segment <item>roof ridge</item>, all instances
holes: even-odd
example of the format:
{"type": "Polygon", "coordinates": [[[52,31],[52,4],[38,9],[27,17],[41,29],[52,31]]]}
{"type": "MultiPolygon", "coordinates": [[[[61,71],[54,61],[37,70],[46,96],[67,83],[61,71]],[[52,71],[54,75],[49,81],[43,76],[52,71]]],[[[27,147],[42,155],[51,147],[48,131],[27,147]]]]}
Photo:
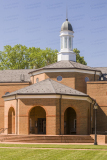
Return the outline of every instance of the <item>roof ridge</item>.
{"type": "Polygon", "coordinates": [[[69,63],[74,67],[76,67],[70,62],[74,62],[69,60],[69,63]]]}
{"type": "Polygon", "coordinates": [[[55,93],[56,93],[56,91],[52,83],[52,81],[55,81],[49,78],[49,80],[52,86],[55,93]]]}
{"type": "MultiPolygon", "coordinates": [[[[35,69],[33,72],[36,71],[43,69],[45,69],[50,66],[54,64],[59,63],[61,61],[57,61],[57,62],[50,64],[40,68],[35,69]]],[[[28,74],[32,73],[32,71],[28,73],[28,74]]]]}
{"type": "Polygon", "coordinates": [[[82,92],[72,88],[63,84],[53,80],[49,78],[47,79],[50,79],[52,81],[53,81],[63,86],[67,86],[66,87],[78,92],[82,93],[86,95],[88,95],[82,92]]]}
{"type": "Polygon", "coordinates": [[[43,67],[44,68],[45,68],[52,65],[60,62],[61,61],[58,61],[56,62],[43,67]]]}

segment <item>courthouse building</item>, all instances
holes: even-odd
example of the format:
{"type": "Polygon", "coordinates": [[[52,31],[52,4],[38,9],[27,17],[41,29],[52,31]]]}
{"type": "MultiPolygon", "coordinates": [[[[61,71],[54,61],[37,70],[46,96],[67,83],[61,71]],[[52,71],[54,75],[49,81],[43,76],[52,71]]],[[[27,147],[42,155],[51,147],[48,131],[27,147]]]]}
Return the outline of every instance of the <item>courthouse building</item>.
{"type": "Polygon", "coordinates": [[[11,134],[24,135],[35,134],[58,135],[88,135],[94,133],[94,110],[93,108],[96,101],[98,103],[97,118],[97,133],[101,134],[105,134],[107,130],[107,83],[106,78],[107,68],[95,68],[84,65],[76,62],[76,55],[73,51],[73,30],[72,26],[67,18],[66,21],[62,24],[61,28],[60,35],[61,48],[58,54],[58,61],[55,63],[38,69],[6,70],[0,71],[0,129],[4,131],[5,134],[11,134]]]}

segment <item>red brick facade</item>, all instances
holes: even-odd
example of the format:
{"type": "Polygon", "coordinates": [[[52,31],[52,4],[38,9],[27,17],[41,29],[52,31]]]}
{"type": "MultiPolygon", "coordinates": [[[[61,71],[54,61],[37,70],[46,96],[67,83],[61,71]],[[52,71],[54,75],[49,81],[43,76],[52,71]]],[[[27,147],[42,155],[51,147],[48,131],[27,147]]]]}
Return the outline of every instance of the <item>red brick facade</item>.
{"type": "MultiPolygon", "coordinates": [[[[83,99],[79,99],[75,97],[73,98],[75,99],[63,98],[23,98],[21,99],[19,98],[15,100],[6,100],[5,103],[2,98],[0,99],[1,103],[0,114],[1,114],[0,121],[1,127],[7,128],[9,129],[4,132],[7,133],[24,134],[26,135],[32,133],[30,132],[37,134],[39,133],[38,122],[39,119],[44,120],[46,119],[46,135],[74,134],[81,135],[85,135],[93,133],[94,125],[94,113],[92,101],[88,102],[90,101],[83,99]],[[74,124],[76,126],[76,130],[74,126],[74,124]],[[31,132],[31,130],[33,126],[33,130],[31,132]],[[75,131],[72,130],[74,127],[75,131]]],[[[98,79],[100,77],[97,75],[85,73],[69,72],[57,72],[55,73],[43,73],[39,75],[32,76],[31,79],[31,84],[36,83],[37,78],[39,78],[39,81],[46,80],[44,79],[50,78],[56,81],[57,81],[57,76],[62,76],[62,81],[58,83],[60,83],[82,92],[86,93],[91,97],[95,99],[99,105],[100,106],[97,113],[97,123],[98,131],[104,133],[107,129],[106,123],[107,121],[107,107],[106,100],[107,92],[106,94],[107,83],[105,82],[93,81],[98,79]],[[88,77],[90,81],[86,83],[85,81],[85,77],[88,77]]],[[[6,92],[11,92],[29,85],[28,83],[24,84],[25,83],[13,84],[9,83],[11,84],[2,84],[1,87],[1,98],[5,93],[6,92]]]]}
{"type": "MultiPolygon", "coordinates": [[[[90,113],[90,103],[86,101],[76,100],[61,99],[61,111],[60,108],[60,99],[56,99],[52,98],[53,99],[24,99],[18,100],[18,106],[17,106],[16,107],[17,100],[9,101],[10,102],[6,101],[5,104],[5,128],[8,128],[8,114],[9,108],[13,108],[15,112],[15,116],[17,120],[15,120],[15,130],[17,125],[18,129],[18,134],[25,135],[30,133],[29,127],[30,113],[33,107],[37,108],[37,109],[34,115],[35,116],[38,118],[46,118],[46,134],[49,135],[59,135],[61,130],[61,134],[64,134],[64,116],[66,109],[70,107],[75,110],[76,114],[76,119],[77,121],[76,126],[77,124],[76,130],[76,134],[79,135],[86,135],[90,133],[90,124],[89,120],[90,116],[89,111],[90,113]],[[16,108],[18,107],[18,113],[18,117],[16,117],[16,108]],[[40,109],[40,107],[42,108],[43,108],[44,111],[41,110],[40,109]],[[40,113],[39,110],[42,111],[40,113]],[[38,106],[41,106],[39,107],[38,109],[38,106]],[[44,113],[45,111],[46,115],[44,113]]],[[[39,129],[37,128],[35,127],[35,129],[39,129]]],[[[71,115],[72,117],[72,112],[71,115]]],[[[37,135],[37,130],[36,133],[37,135]]]]}
{"type": "Polygon", "coordinates": [[[105,132],[106,130],[107,132],[107,82],[105,81],[97,81],[93,82],[87,82],[87,94],[94,98],[94,100],[95,98],[97,102],[100,107],[98,108],[97,113],[97,128],[98,132],[104,134],[105,132]]]}

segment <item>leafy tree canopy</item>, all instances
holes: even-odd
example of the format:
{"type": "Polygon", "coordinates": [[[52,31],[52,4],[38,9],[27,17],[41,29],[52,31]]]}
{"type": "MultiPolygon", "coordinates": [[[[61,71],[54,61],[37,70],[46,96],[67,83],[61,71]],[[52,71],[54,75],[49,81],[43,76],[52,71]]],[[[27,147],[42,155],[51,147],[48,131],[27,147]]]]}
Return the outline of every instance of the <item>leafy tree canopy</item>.
{"type": "MultiPolygon", "coordinates": [[[[0,51],[0,69],[4,70],[9,69],[26,69],[30,68],[31,69],[36,68],[40,68],[53,63],[57,62],[57,56],[58,50],[52,50],[51,48],[47,48],[44,50],[39,48],[31,47],[27,48],[27,47],[20,44],[18,44],[13,47],[12,47],[9,45],[4,46],[4,51],[0,51]]],[[[79,54],[80,52],[77,48],[73,50],[76,54],[77,63],[78,62],[86,65],[87,64],[84,59],[84,57],[81,57],[79,54]]]]}
{"type": "Polygon", "coordinates": [[[81,57],[79,53],[81,52],[76,48],[73,49],[73,50],[76,54],[76,62],[86,65],[87,65],[86,61],[85,61],[83,56],[81,57]]]}
{"type": "Polygon", "coordinates": [[[16,46],[12,47],[9,45],[4,46],[4,51],[0,51],[0,69],[23,69],[27,68],[25,69],[32,68],[30,69],[35,68],[40,68],[49,64],[55,63],[57,60],[57,52],[59,51],[55,50],[50,49],[52,48],[47,48],[44,50],[43,50],[39,48],[31,47],[27,48],[26,46],[22,46],[21,44],[17,45],[14,45],[16,46]]]}

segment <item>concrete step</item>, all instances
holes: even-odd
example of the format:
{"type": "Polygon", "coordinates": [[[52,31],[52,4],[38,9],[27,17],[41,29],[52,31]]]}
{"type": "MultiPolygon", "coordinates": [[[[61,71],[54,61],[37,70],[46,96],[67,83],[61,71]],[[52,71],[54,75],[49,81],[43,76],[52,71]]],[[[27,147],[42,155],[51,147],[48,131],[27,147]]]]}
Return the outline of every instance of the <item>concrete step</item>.
{"type": "Polygon", "coordinates": [[[33,143],[94,143],[94,139],[89,135],[58,135],[52,136],[54,135],[50,136],[52,135],[47,136],[49,135],[0,135],[0,141],[3,142],[18,142],[33,143]]]}

